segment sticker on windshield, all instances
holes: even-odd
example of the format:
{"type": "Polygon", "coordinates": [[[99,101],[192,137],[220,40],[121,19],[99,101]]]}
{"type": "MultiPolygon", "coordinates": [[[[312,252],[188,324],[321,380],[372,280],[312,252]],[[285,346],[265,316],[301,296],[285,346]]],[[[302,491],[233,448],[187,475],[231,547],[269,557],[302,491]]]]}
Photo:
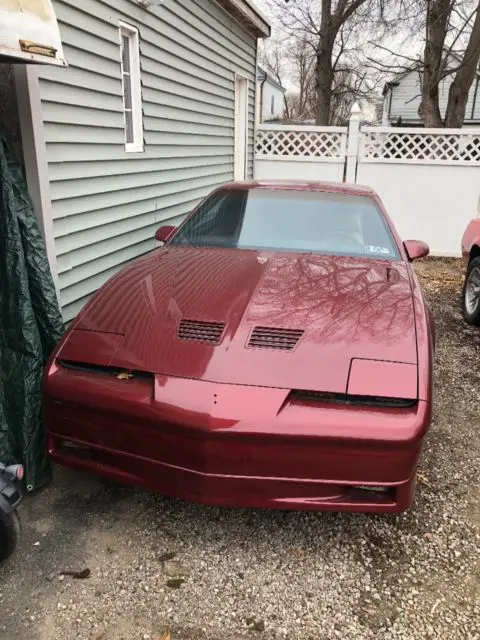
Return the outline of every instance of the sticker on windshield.
{"type": "Polygon", "coordinates": [[[367,245],[365,248],[368,253],[385,255],[389,255],[392,253],[391,252],[388,248],[380,246],[367,245]]]}

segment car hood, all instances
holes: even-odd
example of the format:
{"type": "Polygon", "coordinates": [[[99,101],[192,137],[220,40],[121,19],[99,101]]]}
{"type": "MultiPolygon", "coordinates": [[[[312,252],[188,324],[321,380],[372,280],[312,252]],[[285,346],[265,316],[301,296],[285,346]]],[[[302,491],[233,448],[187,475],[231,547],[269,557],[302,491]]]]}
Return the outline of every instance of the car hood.
{"type": "Polygon", "coordinates": [[[345,392],[352,359],[368,359],[417,364],[417,356],[414,312],[409,268],[406,263],[321,255],[243,250],[165,247],[131,265],[108,282],[88,304],[63,347],[61,357],[110,366],[215,382],[338,392],[345,392]]]}

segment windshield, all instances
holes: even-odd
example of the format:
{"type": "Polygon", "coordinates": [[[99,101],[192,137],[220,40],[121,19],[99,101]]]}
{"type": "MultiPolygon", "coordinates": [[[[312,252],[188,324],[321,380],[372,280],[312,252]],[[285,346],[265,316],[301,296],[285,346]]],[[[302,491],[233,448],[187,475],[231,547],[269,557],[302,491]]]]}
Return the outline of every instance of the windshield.
{"type": "Polygon", "coordinates": [[[219,190],[208,197],[172,239],[170,244],[247,249],[322,253],[352,256],[373,257],[383,259],[398,259],[398,250],[384,218],[373,199],[369,197],[325,192],[264,189],[219,190]]]}

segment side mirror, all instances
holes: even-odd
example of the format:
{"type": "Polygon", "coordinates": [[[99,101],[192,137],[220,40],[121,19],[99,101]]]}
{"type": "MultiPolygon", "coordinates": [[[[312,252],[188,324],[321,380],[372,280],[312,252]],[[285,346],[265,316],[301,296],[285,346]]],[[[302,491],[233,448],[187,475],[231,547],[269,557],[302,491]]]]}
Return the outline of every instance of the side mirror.
{"type": "Polygon", "coordinates": [[[166,225],[161,227],[156,231],[155,235],[155,239],[160,242],[165,243],[175,230],[175,226],[170,225],[166,225]]]}
{"type": "Polygon", "coordinates": [[[417,240],[406,240],[404,243],[404,247],[408,257],[410,261],[422,258],[428,256],[430,251],[428,246],[425,242],[417,240]]]}

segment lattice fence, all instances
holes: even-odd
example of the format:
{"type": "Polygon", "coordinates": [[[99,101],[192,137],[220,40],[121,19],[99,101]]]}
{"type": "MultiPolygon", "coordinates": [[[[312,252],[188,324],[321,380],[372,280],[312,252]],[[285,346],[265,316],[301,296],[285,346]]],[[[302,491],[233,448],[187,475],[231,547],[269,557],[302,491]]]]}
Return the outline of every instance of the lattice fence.
{"type": "Polygon", "coordinates": [[[262,129],[257,131],[255,152],[257,156],[304,157],[335,159],[344,159],[346,151],[347,130],[336,129],[328,131],[303,131],[289,129],[275,130],[262,129]]]}
{"type": "Polygon", "coordinates": [[[366,129],[361,135],[360,156],[361,160],[391,160],[419,162],[448,163],[453,162],[480,163],[480,134],[456,132],[435,133],[418,131],[418,132],[387,132],[379,130],[370,130],[366,129]]]}

